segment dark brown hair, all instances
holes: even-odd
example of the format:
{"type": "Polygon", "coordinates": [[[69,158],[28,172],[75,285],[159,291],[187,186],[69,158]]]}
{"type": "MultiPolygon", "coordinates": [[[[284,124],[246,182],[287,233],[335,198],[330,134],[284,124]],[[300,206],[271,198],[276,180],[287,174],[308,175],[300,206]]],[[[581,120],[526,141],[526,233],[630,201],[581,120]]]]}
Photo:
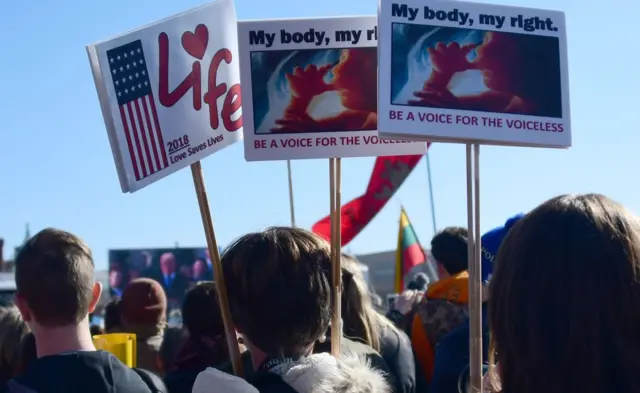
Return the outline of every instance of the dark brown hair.
{"type": "Polygon", "coordinates": [[[222,261],[233,322],[252,343],[269,356],[299,357],[319,338],[326,333],[330,320],[330,246],[326,241],[309,231],[297,228],[274,227],[261,232],[248,234],[240,238],[223,253],[222,261]]]}
{"type": "Polygon", "coordinates": [[[7,383],[9,379],[15,375],[20,366],[21,354],[21,344],[30,333],[29,328],[22,318],[17,308],[11,306],[0,308],[0,386],[7,383]]]}
{"type": "Polygon", "coordinates": [[[183,329],[175,327],[168,327],[164,332],[162,342],[158,354],[158,358],[165,373],[169,373],[180,351],[185,341],[185,335],[183,329]]]}
{"type": "Polygon", "coordinates": [[[199,336],[214,337],[218,335],[224,335],[224,326],[221,311],[219,306],[215,283],[213,282],[201,282],[187,292],[182,307],[182,317],[184,326],[191,336],[199,336]]]}
{"type": "Polygon", "coordinates": [[[490,288],[489,317],[494,347],[492,351],[498,364],[502,393],[577,393],[640,392],[640,364],[637,359],[640,348],[640,225],[637,218],[615,202],[600,194],[559,196],[544,203],[520,220],[509,232],[498,252],[490,288]]]}
{"type": "Polygon", "coordinates": [[[447,227],[435,235],[431,241],[431,254],[437,262],[441,264],[450,275],[454,275],[459,273],[468,269],[468,248],[467,244],[468,232],[466,228],[460,227],[447,227]]]}
{"type": "Polygon", "coordinates": [[[91,252],[87,245],[79,238],[71,233],[56,229],[49,228],[43,230],[28,240],[17,255],[15,263],[15,274],[17,293],[27,304],[37,322],[48,327],[57,327],[76,324],[87,317],[93,296],[94,274],[94,265],[91,252]]]}

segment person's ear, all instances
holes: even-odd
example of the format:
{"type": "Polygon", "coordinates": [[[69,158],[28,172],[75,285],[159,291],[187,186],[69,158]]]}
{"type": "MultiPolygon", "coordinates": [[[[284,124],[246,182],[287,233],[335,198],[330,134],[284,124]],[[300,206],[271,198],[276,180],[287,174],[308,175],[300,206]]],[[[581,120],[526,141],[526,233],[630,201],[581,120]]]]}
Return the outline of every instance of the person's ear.
{"type": "Polygon", "coordinates": [[[18,293],[16,293],[14,300],[15,303],[24,321],[28,323],[32,321],[32,315],[27,303],[26,302],[24,298],[18,293]]]}
{"type": "Polygon", "coordinates": [[[93,286],[92,293],[92,299],[89,306],[89,313],[93,313],[100,299],[100,298],[102,291],[102,284],[98,282],[95,282],[93,286]]]}

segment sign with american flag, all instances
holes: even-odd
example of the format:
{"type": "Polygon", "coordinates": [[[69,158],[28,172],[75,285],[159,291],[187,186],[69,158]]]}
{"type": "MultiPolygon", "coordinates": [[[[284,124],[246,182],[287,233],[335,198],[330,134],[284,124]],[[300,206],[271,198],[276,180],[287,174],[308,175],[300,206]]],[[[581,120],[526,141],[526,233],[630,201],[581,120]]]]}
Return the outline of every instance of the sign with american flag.
{"type": "Polygon", "coordinates": [[[165,149],[159,120],[146,64],[141,40],[137,40],[108,51],[107,54],[123,128],[125,132],[125,137],[136,180],[141,180],[168,167],[169,163],[165,149]]]}
{"type": "Polygon", "coordinates": [[[123,192],[134,192],[204,158],[242,139],[242,110],[239,66],[237,62],[237,18],[232,0],[218,1],[106,41],[87,46],[87,50],[121,186],[123,192]]]}

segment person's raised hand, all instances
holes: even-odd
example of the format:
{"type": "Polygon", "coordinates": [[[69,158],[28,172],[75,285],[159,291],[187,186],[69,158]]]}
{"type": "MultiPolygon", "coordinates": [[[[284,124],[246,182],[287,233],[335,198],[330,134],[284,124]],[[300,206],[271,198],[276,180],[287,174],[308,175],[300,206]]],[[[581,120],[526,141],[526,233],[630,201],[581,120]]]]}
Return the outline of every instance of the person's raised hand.
{"type": "Polygon", "coordinates": [[[290,88],[294,96],[301,97],[312,97],[333,89],[332,85],[324,81],[324,79],[328,72],[334,67],[331,63],[320,67],[313,65],[309,65],[305,68],[295,67],[292,73],[287,73],[286,77],[289,83],[290,88]]]}
{"type": "Polygon", "coordinates": [[[423,297],[423,292],[412,290],[406,290],[397,296],[394,301],[392,308],[404,315],[407,315],[413,308],[423,297]]]}
{"type": "Polygon", "coordinates": [[[433,66],[438,72],[452,74],[468,70],[474,68],[474,64],[469,61],[467,57],[472,50],[479,46],[479,44],[470,44],[462,46],[454,41],[446,45],[440,41],[434,48],[426,48],[433,66]]]}

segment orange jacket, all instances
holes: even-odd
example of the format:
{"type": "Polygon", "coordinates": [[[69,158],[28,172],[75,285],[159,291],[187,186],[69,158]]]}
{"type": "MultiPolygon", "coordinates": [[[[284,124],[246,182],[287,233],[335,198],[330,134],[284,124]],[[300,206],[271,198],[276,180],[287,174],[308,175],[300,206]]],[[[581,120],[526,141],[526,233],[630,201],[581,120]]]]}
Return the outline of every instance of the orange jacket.
{"type": "Polygon", "coordinates": [[[467,314],[469,296],[468,287],[468,272],[464,271],[456,275],[440,280],[429,287],[423,300],[413,318],[411,329],[411,339],[418,361],[417,367],[422,368],[427,381],[431,381],[433,374],[435,358],[435,346],[442,335],[456,327],[467,314]],[[440,331],[433,337],[429,337],[428,330],[428,325],[434,325],[440,331]],[[444,311],[433,312],[433,309],[444,308],[444,311]]]}

